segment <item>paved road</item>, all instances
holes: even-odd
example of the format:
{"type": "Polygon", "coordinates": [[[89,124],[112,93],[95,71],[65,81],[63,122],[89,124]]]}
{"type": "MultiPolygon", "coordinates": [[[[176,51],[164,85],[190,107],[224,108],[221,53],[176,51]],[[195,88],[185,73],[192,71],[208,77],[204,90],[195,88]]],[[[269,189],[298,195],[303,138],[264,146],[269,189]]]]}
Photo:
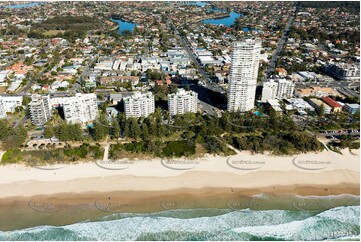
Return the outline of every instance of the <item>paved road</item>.
{"type": "Polygon", "coordinates": [[[32,81],[29,81],[25,87],[17,94],[21,95],[26,94],[28,90],[31,86],[33,83],[32,81]]]}
{"type": "MultiPolygon", "coordinates": [[[[19,92],[19,94],[23,94],[27,93],[28,89],[33,85],[31,84],[37,84],[37,82],[33,80],[29,80],[29,81],[25,87],[19,92]]],[[[45,68],[44,67],[39,76],[41,77],[44,73],[45,72],[45,68]]]]}
{"type": "MultiPolygon", "coordinates": [[[[189,59],[193,62],[195,66],[204,78],[205,87],[213,91],[218,92],[224,94],[226,93],[226,91],[223,87],[216,83],[212,82],[209,75],[205,70],[198,60],[189,46],[188,43],[187,39],[180,35],[177,29],[174,32],[176,36],[185,50],[189,59]]],[[[167,22],[168,26],[172,24],[169,22],[167,22]]],[[[174,25],[173,26],[175,29],[174,25]]]]}
{"type": "Polygon", "coordinates": [[[342,133],[338,133],[339,130],[334,130],[337,132],[335,133],[318,133],[317,136],[322,136],[324,137],[329,136],[333,136],[348,135],[360,135],[360,132],[342,133]]]}
{"type": "Polygon", "coordinates": [[[200,110],[205,111],[210,115],[214,116],[216,114],[215,111],[215,107],[201,100],[198,100],[198,106],[202,109],[200,110]]]}
{"type": "Polygon", "coordinates": [[[78,78],[76,82],[73,86],[70,92],[68,93],[72,94],[76,93],[81,92],[81,84],[85,77],[89,74],[90,70],[90,68],[97,59],[98,57],[98,55],[94,56],[96,57],[92,57],[92,58],[87,65],[87,67],[86,68],[78,78]]]}
{"type": "Polygon", "coordinates": [[[16,127],[20,125],[21,126],[28,120],[28,116],[26,114],[19,122],[18,121],[14,127],[16,127]]]}
{"type": "Polygon", "coordinates": [[[360,94],[359,94],[352,90],[346,87],[342,87],[344,88],[337,88],[337,92],[338,91],[342,94],[346,96],[350,96],[357,97],[359,100],[360,98],[360,94]]]}
{"type": "MultiPolygon", "coordinates": [[[[276,65],[276,62],[280,56],[282,50],[285,43],[286,42],[289,30],[289,29],[292,25],[294,20],[294,16],[290,16],[290,17],[285,27],[284,32],[282,37],[279,41],[277,45],[276,49],[273,53],[273,55],[266,71],[266,73],[263,78],[263,82],[267,81],[267,79],[274,70],[276,65]]],[[[297,11],[296,12],[297,14],[297,11]]]]}
{"type": "Polygon", "coordinates": [[[104,150],[103,161],[108,161],[109,157],[109,150],[110,144],[106,144],[104,147],[104,150]]]}

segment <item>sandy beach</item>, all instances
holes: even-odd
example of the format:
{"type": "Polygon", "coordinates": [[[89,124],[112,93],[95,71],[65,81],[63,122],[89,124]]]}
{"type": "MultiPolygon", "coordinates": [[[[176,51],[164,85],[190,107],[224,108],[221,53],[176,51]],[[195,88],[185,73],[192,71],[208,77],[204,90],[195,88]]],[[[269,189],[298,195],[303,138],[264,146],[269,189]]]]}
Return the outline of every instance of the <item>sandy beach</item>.
{"type": "Polygon", "coordinates": [[[323,186],[328,187],[340,184],[347,184],[353,187],[359,187],[359,171],[360,165],[359,151],[352,151],[344,150],[342,155],[328,151],[317,153],[311,153],[294,156],[274,156],[263,154],[257,154],[253,155],[248,152],[241,152],[234,156],[229,157],[209,156],[194,160],[178,159],[169,161],[160,159],[148,160],[118,161],[113,163],[101,161],[67,165],[28,167],[21,165],[14,165],[0,166],[0,188],[2,192],[0,198],[23,196],[48,195],[62,193],[106,192],[123,191],[162,191],[183,188],[198,189],[206,187],[216,188],[227,187],[235,189],[254,189],[261,190],[266,187],[279,186],[323,186]]]}
{"type": "MultiPolygon", "coordinates": [[[[265,154],[257,154],[253,155],[249,152],[240,152],[232,157],[208,156],[193,160],[182,159],[168,160],[157,159],[143,160],[101,161],[66,165],[40,166],[8,165],[0,167],[0,230],[10,230],[41,225],[64,225],[101,217],[109,214],[121,212],[152,212],[175,209],[201,208],[252,209],[295,209],[294,201],[305,206],[311,206],[296,196],[330,196],[346,194],[359,195],[360,164],[358,151],[343,150],[343,155],[327,151],[290,156],[273,156],[265,154]],[[16,223],[7,223],[8,219],[16,219],[16,223]],[[266,195],[267,199],[254,201],[266,195]]],[[[341,198],[335,203],[329,206],[341,206],[350,203],[350,198],[341,198]]],[[[352,205],[359,204],[359,199],[352,198],[352,205]]],[[[324,202],[317,202],[323,206],[324,202]]]]}

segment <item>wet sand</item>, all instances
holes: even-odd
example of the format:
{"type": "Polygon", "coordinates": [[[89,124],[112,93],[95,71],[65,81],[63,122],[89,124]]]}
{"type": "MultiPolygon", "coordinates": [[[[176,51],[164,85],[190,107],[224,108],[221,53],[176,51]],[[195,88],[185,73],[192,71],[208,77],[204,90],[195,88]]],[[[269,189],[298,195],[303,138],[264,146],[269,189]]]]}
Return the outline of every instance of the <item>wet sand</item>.
{"type": "MultiPolygon", "coordinates": [[[[116,213],[146,213],[171,210],[184,209],[216,208],[236,210],[247,209],[269,209],[298,210],[294,203],[295,199],[294,195],[309,196],[325,196],[347,194],[359,195],[359,186],[356,184],[344,184],[332,185],[304,186],[300,185],[286,186],[282,186],[278,185],[254,189],[244,189],[227,187],[221,188],[207,188],[195,189],[185,188],[162,191],[124,191],[102,192],[72,193],[62,193],[50,195],[40,195],[29,197],[12,197],[0,199],[0,230],[4,231],[44,225],[63,225],[70,224],[86,220],[92,220],[116,213]]],[[[354,200],[346,199],[335,204],[335,206],[354,205],[360,204],[354,200]]],[[[322,203],[321,210],[325,210],[334,205],[322,203]]],[[[308,206],[301,201],[302,206],[308,206]]]]}

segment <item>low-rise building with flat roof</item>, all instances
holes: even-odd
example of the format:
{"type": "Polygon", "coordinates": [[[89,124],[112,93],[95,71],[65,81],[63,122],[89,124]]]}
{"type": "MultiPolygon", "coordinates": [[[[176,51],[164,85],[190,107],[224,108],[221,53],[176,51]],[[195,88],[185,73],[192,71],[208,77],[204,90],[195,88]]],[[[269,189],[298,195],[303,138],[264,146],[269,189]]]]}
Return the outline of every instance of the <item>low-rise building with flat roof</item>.
{"type": "Polygon", "coordinates": [[[360,109],[360,105],[355,103],[356,104],[346,104],[343,106],[343,110],[349,113],[353,114],[357,113],[360,109]]]}
{"type": "Polygon", "coordinates": [[[332,108],[332,112],[340,112],[342,110],[342,106],[337,102],[331,98],[329,97],[323,97],[322,100],[324,102],[332,108]]]}
{"type": "Polygon", "coordinates": [[[301,97],[305,97],[314,96],[319,98],[332,95],[339,95],[339,93],[334,89],[328,87],[324,87],[314,86],[315,87],[303,88],[297,88],[295,92],[296,96],[301,97]]]}
{"type": "Polygon", "coordinates": [[[310,105],[314,107],[317,110],[321,108],[323,105],[324,110],[324,114],[330,114],[332,109],[330,106],[320,100],[315,98],[311,98],[309,101],[310,105]]]}

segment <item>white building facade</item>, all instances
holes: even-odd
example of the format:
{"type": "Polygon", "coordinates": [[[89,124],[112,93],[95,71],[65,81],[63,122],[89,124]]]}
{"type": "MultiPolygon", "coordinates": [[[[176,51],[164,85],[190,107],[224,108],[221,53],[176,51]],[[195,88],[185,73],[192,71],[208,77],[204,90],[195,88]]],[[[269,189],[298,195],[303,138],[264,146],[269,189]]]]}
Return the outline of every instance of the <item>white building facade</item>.
{"type": "Polygon", "coordinates": [[[71,124],[80,123],[86,123],[94,120],[98,117],[98,113],[97,98],[95,93],[85,94],[78,93],[73,97],[69,97],[64,100],[63,105],[63,110],[65,119],[67,123],[73,123],[71,124]]]}
{"type": "Polygon", "coordinates": [[[283,79],[279,79],[278,82],[278,88],[276,97],[279,99],[291,98],[292,97],[294,93],[295,83],[289,80],[283,79]]]}
{"type": "Polygon", "coordinates": [[[124,103],[124,107],[126,118],[133,117],[147,117],[149,114],[154,113],[155,109],[155,102],[153,94],[151,92],[143,93],[138,92],[131,95],[133,96],[125,97],[123,99],[124,103]]]}
{"type": "Polygon", "coordinates": [[[293,82],[285,79],[281,79],[275,80],[271,79],[263,84],[262,97],[261,102],[266,102],[271,99],[285,99],[290,98],[293,96],[295,85],[293,82]]]}
{"type": "Polygon", "coordinates": [[[176,92],[178,93],[168,94],[168,105],[169,115],[173,116],[179,114],[183,114],[189,112],[196,113],[197,111],[198,94],[196,92],[192,91],[185,91],[184,89],[180,89],[176,92]]]}
{"type": "Polygon", "coordinates": [[[278,84],[278,83],[271,79],[270,81],[266,82],[263,84],[262,95],[261,101],[263,102],[267,102],[268,100],[275,99],[277,94],[278,84]]]}
{"type": "Polygon", "coordinates": [[[50,98],[49,95],[44,96],[36,94],[35,94],[31,96],[31,101],[28,106],[30,114],[31,121],[33,125],[39,126],[43,126],[45,123],[51,119],[52,113],[50,102],[50,98]]]}
{"type": "Polygon", "coordinates": [[[2,118],[6,118],[6,113],[13,113],[16,111],[16,107],[20,107],[22,106],[23,98],[22,96],[0,96],[0,119],[2,118]]]}
{"type": "Polygon", "coordinates": [[[233,45],[232,57],[232,61],[230,73],[230,79],[228,89],[228,103],[227,107],[228,111],[232,112],[236,112],[238,111],[243,112],[248,111],[254,108],[257,81],[259,64],[260,53],[261,49],[261,41],[257,39],[256,40],[249,39],[239,42],[235,42],[233,45]]]}
{"type": "Polygon", "coordinates": [[[3,119],[7,117],[7,116],[4,106],[1,96],[0,98],[0,119],[3,119]]]}

